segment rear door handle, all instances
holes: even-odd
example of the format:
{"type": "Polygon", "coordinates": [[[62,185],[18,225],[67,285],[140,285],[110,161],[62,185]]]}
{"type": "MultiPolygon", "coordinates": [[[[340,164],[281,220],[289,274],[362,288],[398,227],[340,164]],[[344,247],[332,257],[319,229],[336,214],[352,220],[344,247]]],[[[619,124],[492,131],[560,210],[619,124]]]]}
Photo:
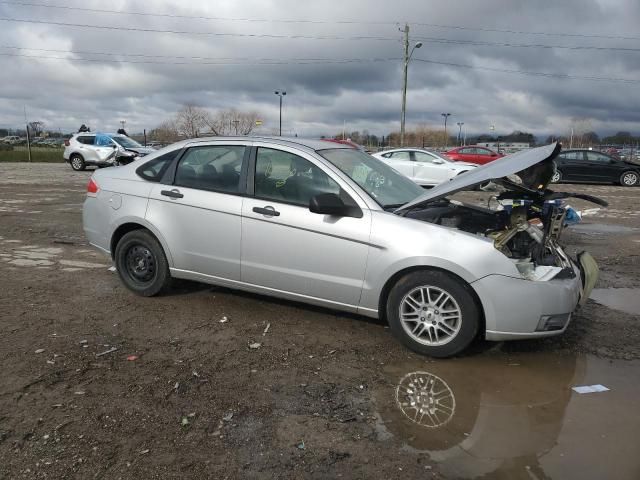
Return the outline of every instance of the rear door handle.
{"type": "Polygon", "coordinates": [[[182,198],[185,196],[184,195],[180,193],[180,191],[176,189],[171,189],[173,190],[162,190],[161,193],[163,195],[172,198],[182,198]]]}
{"type": "Polygon", "coordinates": [[[268,216],[279,216],[280,212],[276,211],[273,206],[268,206],[264,207],[253,207],[253,212],[268,216]]]}

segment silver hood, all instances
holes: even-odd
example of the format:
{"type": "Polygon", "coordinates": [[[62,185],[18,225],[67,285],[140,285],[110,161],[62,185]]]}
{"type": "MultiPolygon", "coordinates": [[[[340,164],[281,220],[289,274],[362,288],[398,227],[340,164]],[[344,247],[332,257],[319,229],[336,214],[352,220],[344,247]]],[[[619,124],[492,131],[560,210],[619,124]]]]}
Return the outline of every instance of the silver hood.
{"type": "Polygon", "coordinates": [[[520,172],[546,160],[551,160],[557,156],[561,149],[560,144],[554,143],[546,146],[521,151],[493,161],[455,177],[449,181],[438,185],[411,201],[396,210],[397,212],[434,201],[462,190],[473,188],[489,181],[496,181],[504,177],[520,172]]]}

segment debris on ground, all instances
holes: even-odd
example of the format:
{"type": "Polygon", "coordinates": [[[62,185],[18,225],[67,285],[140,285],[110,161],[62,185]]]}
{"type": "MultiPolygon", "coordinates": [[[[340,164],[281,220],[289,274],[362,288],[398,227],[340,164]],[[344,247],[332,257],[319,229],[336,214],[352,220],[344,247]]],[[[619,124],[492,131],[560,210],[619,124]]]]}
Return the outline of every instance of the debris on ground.
{"type": "Polygon", "coordinates": [[[263,336],[267,336],[266,335],[270,328],[271,324],[272,323],[267,323],[267,324],[263,332],[263,336]]]}
{"type": "Polygon", "coordinates": [[[305,445],[304,440],[300,440],[302,441],[296,445],[297,448],[301,450],[303,450],[305,449],[305,445]]]}
{"type": "Polygon", "coordinates": [[[227,323],[229,321],[228,317],[224,316],[219,320],[219,323],[227,323]]]}
{"type": "Polygon", "coordinates": [[[125,359],[128,361],[134,361],[138,359],[140,357],[136,355],[130,355],[125,359]]]}
{"type": "Polygon", "coordinates": [[[45,352],[45,349],[38,349],[33,353],[38,354],[45,352]]]}
{"type": "Polygon", "coordinates": [[[579,394],[590,393],[597,393],[602,392],[609,391],[610,389],[600,384],[595,384],[597,385],[581,386],[573,387],[572,390],[579,394]]]}
{"type": "Polygon", "coordinates": [[[250,343],[249,346],[250,349],[259,349],[262,345],[261,343],[255,342],[254,343],[250,343]]]}
{"type": "Polygon", "coordinates": [[[112,272],[116,272],[117,270],[115,266],[112,266],[108,268],[108,271],[112,272]]]}
{"type": "Polygon", "coordinates": [[[223,416],[223,420],[226,422],[229,422],[233,417],[233,412],[229,412],[229,413],[223,416]]]}
{"type": "Polygon", "coordinates": [[[98,353],[97,352],[96,357],[100,357],[117,351],[120,349],[117,347],[113,347],[109,349],[100,353],[98,353]]]}
{"type": "Polygon", "coordinates": [[[190,423],[188,417],[184,416],[183,416],[181,420],[181,426],[183,426],[184,427],[189,425],[190,423]]]}

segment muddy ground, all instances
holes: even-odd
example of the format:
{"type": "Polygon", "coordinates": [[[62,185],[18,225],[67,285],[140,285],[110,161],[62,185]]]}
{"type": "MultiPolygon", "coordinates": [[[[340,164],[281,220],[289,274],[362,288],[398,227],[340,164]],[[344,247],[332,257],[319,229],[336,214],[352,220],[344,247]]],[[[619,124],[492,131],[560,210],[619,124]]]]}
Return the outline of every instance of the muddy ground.
{"type": "MultiPolygon", "coordinates": [[[[151,299],[136,297],[122,286],[109,260],[86,245],[81,228],[81,208],[89,172],[74,173],[66,164],[0,164],[0,478],[256,478],[371,478],[640,479],[640,409],[640,332],[637,310],[640,287],[640,188],[562,185],[557,190],[587,192],[610,201],[610,209],[595,211],[563,238],[571,251],[590,250],[601,266],[598,299],[610,307],[590,301],[575,316],[565,335],[550,340],[477,345],[461,358],[434,361],[411,353],[394,340],[383,322],[220,288],[181,281],[168,295],[151,299]],[[610,391],[577,395],[571,386],[602,384],[610,391]],[[426,417],[418,412],[433,399],[426,417]]],[[[486,194],[468,192],[466,199],[485,202],[486,194]]],[[[579,209],[596,207],[579,201],[570,203],[579,209]]]]}

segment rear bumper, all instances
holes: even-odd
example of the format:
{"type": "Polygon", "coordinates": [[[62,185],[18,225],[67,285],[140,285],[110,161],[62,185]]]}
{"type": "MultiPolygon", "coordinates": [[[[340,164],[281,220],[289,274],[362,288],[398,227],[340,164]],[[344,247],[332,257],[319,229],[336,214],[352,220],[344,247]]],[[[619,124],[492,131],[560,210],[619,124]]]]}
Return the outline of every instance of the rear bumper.
{"type": "Polygon", "coordinates": [[[498,275],[490,275],[472,283],[483,305],[486,324],[485,339],[497,341],[546,337],[562,334],[567,328],[574,310],[582,298],[587,299],[597,278],[597,266],[590,255],[584,253],[579,267],[577,263],[572,264],[575,275],[571,278],[554,279],[547,281],[534,281],[498,275]],[[590,265],[584,269],[585,260],[590,265]]]}

